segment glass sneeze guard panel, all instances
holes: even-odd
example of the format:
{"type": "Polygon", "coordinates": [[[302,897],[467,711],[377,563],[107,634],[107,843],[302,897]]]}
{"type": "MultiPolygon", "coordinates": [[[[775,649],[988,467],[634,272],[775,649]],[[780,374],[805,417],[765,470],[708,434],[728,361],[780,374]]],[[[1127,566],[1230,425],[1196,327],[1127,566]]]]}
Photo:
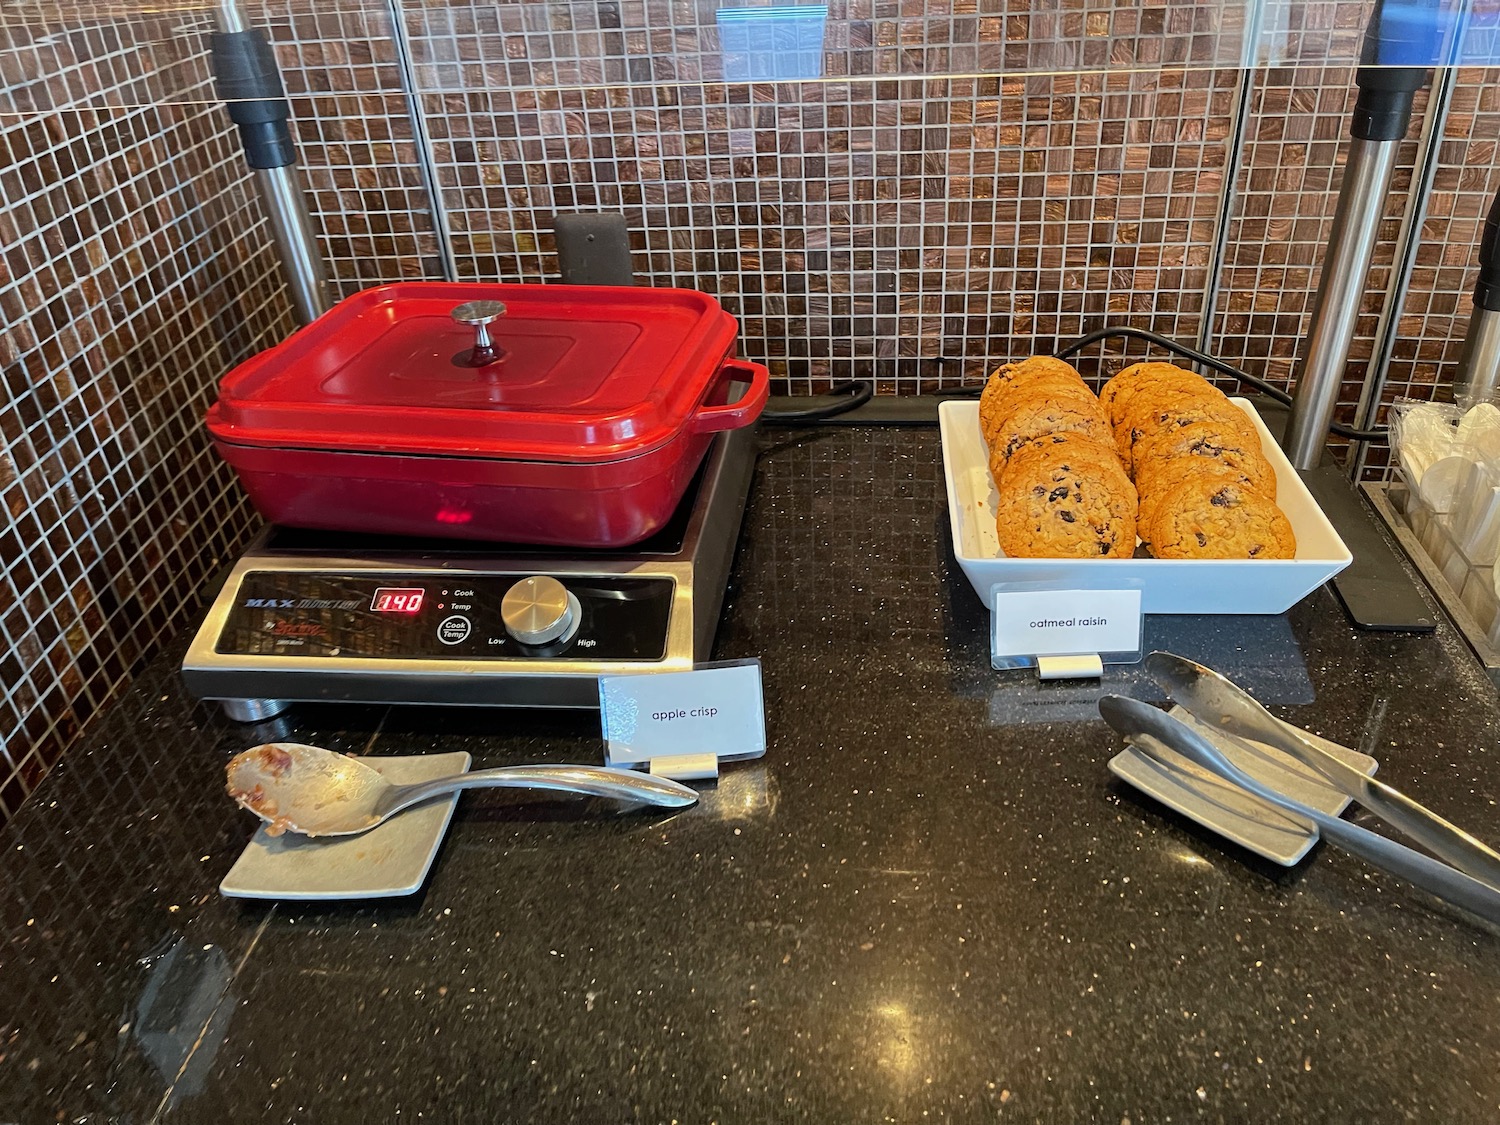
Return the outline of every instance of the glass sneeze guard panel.
{"type": "MultiPolygon", "coordinates": [[[[1338,0],[1141,4],[1095,0],[1052,0],[1031,4],[986,0],[953,3],[847,0],[808,5],[728,0],[604,0],[588,3],[409,3],[395,8],[372,0],[252,0],[239,6],[249,27],[263,28],[274,43],[291,98],[406,93],[456,95],[511,89],[564,89],[764,82],[834,82],[1265,67],[1317,69],[1357,65],[1370,5],[1338,0]]],[[[10,4],[0,10],[0,112],[17,113],[214,100],[206,59],[217,8],[202,4],[99,4],[10,4]],[[98,76],[86,89],[37,77],[86,68],[98,76]]],[[[1438,10],[1443,35],[1436,59],[1453,65],[1486,66],[1500,58],[1500,11],[1450,3],[1438,10]]],[[[1432,9],[1392,1],[1387,18],[1426,19],[1432,9]]]]}

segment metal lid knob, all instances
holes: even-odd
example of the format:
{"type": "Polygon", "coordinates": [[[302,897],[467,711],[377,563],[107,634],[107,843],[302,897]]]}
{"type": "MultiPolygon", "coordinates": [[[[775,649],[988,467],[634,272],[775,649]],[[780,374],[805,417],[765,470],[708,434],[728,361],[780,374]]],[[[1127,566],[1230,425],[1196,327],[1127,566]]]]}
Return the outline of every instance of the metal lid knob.
{"type": "Polygon", "coordinates": [[[474,348],[463,360],[463,365],[476,367],[489,365],[504,356],[504,352],[496,346],[487,326],[507,312],[504,302],[492,300],[474,300],[459,305],[451,310],[450,315],[455,322],[472,326],[475,330],[474,348]]]}
{"type": "Polygon", "coordinates": [[[487,325],[507,312],[504,302],[492,300],[474,300],[456,306],[450,313],[453,320],[459,323],[472,325],[477,327],[487,325]]]}
{"type": "Polygon", "coordinates": [[[520,580],[509,589],[502,600],[501,617],[507,633],[522,644],[544,645],[570,636],[577,628],[581,613],[578,601],[557,579],[545,576],[532,576],[520,580]]]}

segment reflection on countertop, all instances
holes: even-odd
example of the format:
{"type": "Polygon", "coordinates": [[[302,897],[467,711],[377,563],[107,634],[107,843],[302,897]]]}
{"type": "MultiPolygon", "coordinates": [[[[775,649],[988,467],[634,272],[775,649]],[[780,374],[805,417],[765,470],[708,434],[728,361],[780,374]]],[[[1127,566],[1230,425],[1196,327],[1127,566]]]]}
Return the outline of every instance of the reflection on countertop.
{"type": "MultiPolygon", "coordinates": [[[[360,903],[269,903],[225,900],[215,889],[256,826],[222,795],[223,763],[252,743],[286,738],[364,754],[469,751],[476,766],[597,759],[603,748],[595,713],[305,705],[272,723],[237,727],[181,692],[170,653],[152,668],[1,834],[0,1121],[900,1121],[1421,1120],[1492,1123],[1500,1112],[1500,939],[1481,925],[1330,848],[1287,871],[1251,858],[1125,787],[1104,766],[1120,746],[1092,709],[1102,689],[1158,699],[1135,667],[1110,668],[1105,684],[1038,684],[1033,673],[989,670],[985,610],[951,559],[935,431],[848,428],[766,434],[715,656],[763,660],[769,751],[763,760],[729,767],[696,807],[671,816],[509,790],[466,794],[425,887],[413,897],[360,903]]],[[[1430,637],[1355,633],[1325,590],[1276,618],[1152,618],[1146,639],[1221,668],[1293,722],[1382,759],[1382,774],[1465,825],[1493,824],[1500,722],[1496,691],[1446,625],[1430,637]]]]}

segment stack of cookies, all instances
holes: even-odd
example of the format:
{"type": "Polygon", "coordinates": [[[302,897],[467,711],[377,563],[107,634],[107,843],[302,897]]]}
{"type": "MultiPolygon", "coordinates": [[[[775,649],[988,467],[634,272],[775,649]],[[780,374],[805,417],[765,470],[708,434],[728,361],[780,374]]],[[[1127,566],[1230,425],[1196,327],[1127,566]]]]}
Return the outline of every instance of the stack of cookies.
{"type": "Polygon", "coordinates": [[[1137,495],[1118,452],[1110,419],[1076,370],[1063,361],[1047,357],[1034,357],[997,368],[987,383],[980,400],[980,425],[990,452],[989,467],[999,494],[997,529],[1001,549],[1010,557],[1080,558],[1131,557],[1135,548],[1137,495]]]}
{"type": "Polygon", "coordinates": [[[1262,451],[1258,431],[1248,416],[1201,376],[1171,364],[1152,362],[1132,365],[1119,372],[1100,391],[1099,402],[1110,423],[1117,448],[1139,494],[1137,532],[1154,557],[1177,559],[1289,559],[1295,557],[1296,543],[1290,523],[1275,502],[1277,478],[1262,451]]]}

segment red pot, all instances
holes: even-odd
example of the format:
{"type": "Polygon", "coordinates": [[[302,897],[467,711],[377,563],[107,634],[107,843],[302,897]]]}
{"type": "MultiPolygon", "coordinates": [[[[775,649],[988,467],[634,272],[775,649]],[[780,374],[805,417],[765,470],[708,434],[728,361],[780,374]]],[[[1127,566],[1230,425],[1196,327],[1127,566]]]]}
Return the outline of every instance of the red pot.
{"type": "Polygon", "coordinates": [[[270,521],[296,527],[586,547],[621,547],[647,538],[669,520],[716,432],[750,425],[768,399],[766,368],[733,358],[738,325],[711,296],[690,290],[627,287],[403,283],[358,292],[281,344],[248,360],[227,375],[206,420],[217,450],[234,467],[257,510],[270,521]],[[502,301],[507,313],[488,326],[502,359],[475,351],[475,329],[450,318],[455,307],[470,301],[502,301]]]}

